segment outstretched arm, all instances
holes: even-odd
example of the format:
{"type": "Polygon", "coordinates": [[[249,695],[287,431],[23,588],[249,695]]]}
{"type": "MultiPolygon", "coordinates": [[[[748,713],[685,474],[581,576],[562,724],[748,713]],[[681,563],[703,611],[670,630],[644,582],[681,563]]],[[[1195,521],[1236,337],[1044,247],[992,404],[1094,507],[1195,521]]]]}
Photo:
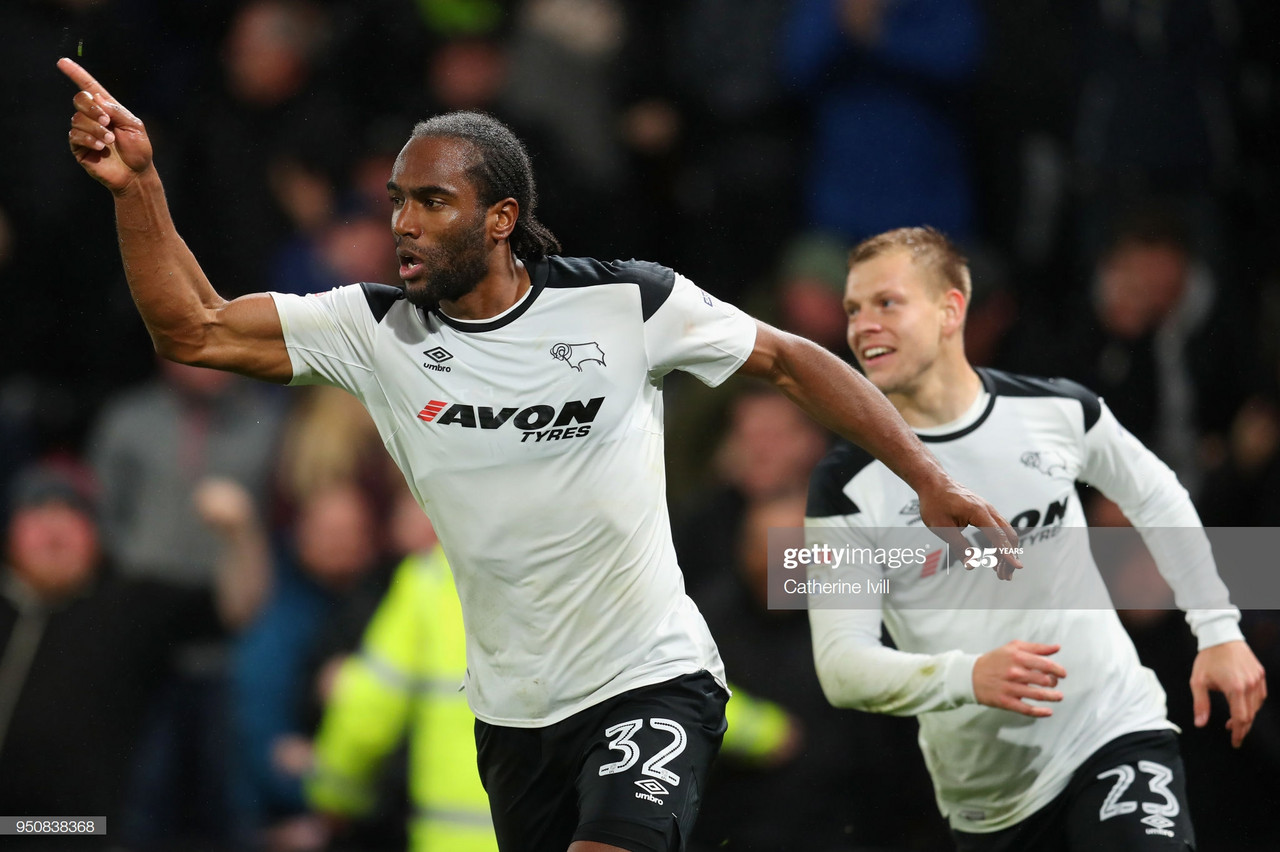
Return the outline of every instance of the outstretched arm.
{"type": "MultiPolygon", "coordinates": [[[[968,544],[959,533],[968,525],[982,529],[998,548],[1012,548],[1018,539],[1015,531],[991,505],[952,479],[932,456],[881,392],[851,367],[813,342],[758,322],[755,349],[738,372],[771,381],[817,421],[872,453],[919,495],[922,521],[961,553],[968,544]]],[[[1013,568],[1021,567],[1013,557],[1004,557],[997,569],[1002,579],[1010,579],[1013,568]]]]}
{"type": "Polygon", "coordinates": [[[65,57],[58,62],[59,69],[78,86],[69,136],[70,150],[84,170],[110,190],[114,196],[119,244],[129,288],[158,353],[169,360],[232,371],[275,382],[286,382],[293,376],[279,318],[270,295],[256,294],[228,301],[218,295],[173,225],[159,176],[152,161],[152,147],[143,124],[77,63],[65,57]]]}

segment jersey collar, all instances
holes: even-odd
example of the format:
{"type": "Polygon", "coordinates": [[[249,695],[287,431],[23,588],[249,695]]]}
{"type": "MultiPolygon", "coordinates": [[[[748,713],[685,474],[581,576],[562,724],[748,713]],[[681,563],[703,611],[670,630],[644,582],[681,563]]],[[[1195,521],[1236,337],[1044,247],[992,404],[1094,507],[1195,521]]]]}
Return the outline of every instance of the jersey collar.
{"type": "Polygon", "coordinates": [[[993,409],[997,396],[996,388],[992,378],[985,369],[977,368],[976,370],[982,382],[983,388],[987,395],[986,405],[975,419],[963,426],[953,431],[929,434],[916,432],[921,441],[928,443],[939,443],[958,439],[971,433],[983,424],[993,409]]]}
{"type": "Polygon", "coordinates": [[[549,271],[549,267],[545,259],[524,261],[530,276],[530,289],[518,302],[506,311],[490,319],[475,321],[461,320],[449,317],[437,308],[431,308],[431,314],[445,324],[459,331],[468,332],[484,332],[496,330],[513,322],[525,313],[545,287],[549,271]]]}

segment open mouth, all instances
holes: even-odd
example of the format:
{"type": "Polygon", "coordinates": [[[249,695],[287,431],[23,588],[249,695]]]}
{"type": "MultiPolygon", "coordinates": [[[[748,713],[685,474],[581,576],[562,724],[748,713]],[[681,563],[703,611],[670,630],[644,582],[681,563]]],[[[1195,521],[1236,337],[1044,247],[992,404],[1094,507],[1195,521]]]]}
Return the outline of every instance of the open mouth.
{"type": "Polygon", "coordinates": [[[423,270],[423,263],[421,259],[414,255],[406,252],[398,252],[398,258],[400,262],[399,271],[399,276],[403,279],[407,279],[415,276],[423,270]]]}
{"type": "Polygon", "coordinates": [[[867,347],[861,351],[861,358],[863,363],[869,365],[879,363],[896,351],[890,347],[881,345],[867,347]]]}

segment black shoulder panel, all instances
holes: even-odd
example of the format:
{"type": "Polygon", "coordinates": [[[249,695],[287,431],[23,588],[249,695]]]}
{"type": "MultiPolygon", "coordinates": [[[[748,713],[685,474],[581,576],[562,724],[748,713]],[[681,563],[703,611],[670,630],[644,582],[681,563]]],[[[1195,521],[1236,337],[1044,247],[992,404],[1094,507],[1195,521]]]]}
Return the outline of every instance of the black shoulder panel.
{"type": "Polygon", "coordinates": [[[870,453],[847,441],[840,441],[822,459],[811,474],[806,511],[807,517],[826,517],[858,514],[861,510],[843,491],[844,487],[860,471],[876,460],[870,453]]]}
{"type": "Polygon", "coordinates": [[[1076,382],[1063,378],[1044,378],[1028,376],[981,368],[979,372],[987,378],[993,393],[1003,396],[1016,397],[1059,397],[1075,399],[1082,405],[1085,432],[1089,431],[1100,417],[1101,401],[1098,395],[1076,382]]]}
{"type": "Polygon", "coordinates": [[[394,303],[404,297],[404,289],[395,286],[376,283],[361,283],[360,286],[376,322],[380,323],[384,318],[394,303]]]}
{"type": "Polygon", "coordinates": [[[551,271],[546,284],[547,288],[569,288],[621,283],[637,284],[641,297],[643,320],[647,321],[669,297],[673,289],[675,273],[672,269],[652,262],[633,260],[601,261],[589,258],[561,257],[548,257],[551,271]]]}

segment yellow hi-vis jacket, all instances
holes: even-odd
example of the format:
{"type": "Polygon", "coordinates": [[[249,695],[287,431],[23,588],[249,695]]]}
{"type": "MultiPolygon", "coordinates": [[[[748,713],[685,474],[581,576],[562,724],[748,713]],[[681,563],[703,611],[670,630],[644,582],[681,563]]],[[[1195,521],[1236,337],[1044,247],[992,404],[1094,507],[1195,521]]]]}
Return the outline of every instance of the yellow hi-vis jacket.
{"type": "Polygon", "coordinates": [[[478,775],[473,718],[460,687],[466,670],[463,619],[451,572],[440,547],[429,553],[410,555],[399,566],[387,594],[365,632],[360,653],[343,662],[315,741],[315,767],[305,786],[309,804],[318,811],[359,817],[374,805],[374,782],[382,759],[394,750],[407,730],[409,737],[409,791],[415,810],[409,829],[411,851],[498,852],[486,796],[478,775]]]}

